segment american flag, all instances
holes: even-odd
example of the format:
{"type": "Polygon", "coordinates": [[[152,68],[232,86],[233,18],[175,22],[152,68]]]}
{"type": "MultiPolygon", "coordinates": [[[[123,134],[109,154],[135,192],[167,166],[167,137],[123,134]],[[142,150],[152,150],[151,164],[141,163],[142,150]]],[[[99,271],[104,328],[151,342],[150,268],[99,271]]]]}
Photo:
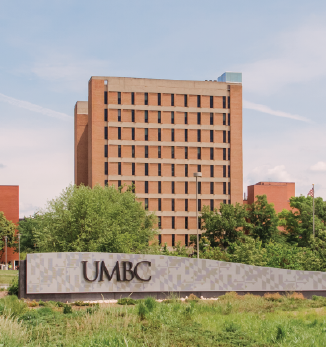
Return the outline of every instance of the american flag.
{"type": "Polygon", "coordinates": [[[314,196],[314,188],[313,188],[308,192],[307,196],[315,197],[314,196]]]}

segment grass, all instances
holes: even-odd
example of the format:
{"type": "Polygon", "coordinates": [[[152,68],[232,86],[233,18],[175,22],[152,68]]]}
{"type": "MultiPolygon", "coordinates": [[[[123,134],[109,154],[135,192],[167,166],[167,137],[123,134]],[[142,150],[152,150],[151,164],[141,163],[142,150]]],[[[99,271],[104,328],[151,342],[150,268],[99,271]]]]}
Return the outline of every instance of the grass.
{"type": "Polygon", "coordinates": [[[14,278],[14,277],[18,275],[18,270],[0,270],[0,285],[9,285],[14,278]]]}
{"type": "Polygon", "coordinates": [[[273,294],[262,297],[251,295],[239,296],[234,293],[229,293],[216,301],[191,300],[187,303],[173,298],[168,302],[158,303],[151,298],[136,301],[136,305],[101,305],[83,306],[80,302],[75,305],[59,305],[55,302],[26,304],[13,296],[0,299],[0,345],[17,347],[24,346],[64,346],[79,347],[126,346],[130,347],[151,346],[172,346],[176,347],[201,346],[266,346],[302,346],[313,347],[326,346],[326,299],[317,296],[312,300],[307,300],[296,294],[290,294],[283,296],[273,294]]]}

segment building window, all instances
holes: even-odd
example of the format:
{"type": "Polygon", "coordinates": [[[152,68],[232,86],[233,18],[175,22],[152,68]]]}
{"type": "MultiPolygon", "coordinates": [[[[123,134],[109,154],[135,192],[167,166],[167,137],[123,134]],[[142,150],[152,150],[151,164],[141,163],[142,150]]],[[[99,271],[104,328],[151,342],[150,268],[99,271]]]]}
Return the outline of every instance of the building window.
{"type": "Polygon", "coordinates": [[[228,182],[228,193],[230,196],[231,192],[231,182],[228,182]]]}
{"type": "Polygon", "coordinates": [[[223,131],[223,143],[226,143],[226,131],[223,131]]]}
{"type": "Polygon", "coordinates": [[[188,217],[185,217],[185,229],[188,229],[188,217]]]}
{"type": "Polygon", "coordinates": [[[161,202],[161,198],[158,198],[158,211],[161,211],[162,209],[161,202]]]}
{"type": "Polygon", "coordinates": [[[198,190],[198,194],[201,194],[201,182],[199,181],[197,182],[198,190]]]}
{"type": "Polygon", "coordinates": [[[132,140],[135,140],[135,128],[130,129],[132,130],[132,140]]]}
{"type": "Polygon", "coordinates": [[[171,164],[171,176],[174,177],[175,173],[175,168],[174,164],[171,164]]]}
{"type": "Polygon", "coordinates": [[[104,139],[108,139],[108,127],[104,127],[104,139]]]}
{"type": "Polygon", "coordinates": [[[197,159],[201,159],[201,147],[197,147],[197,159]]]}
{"type": "Polygon", "coordinates": [[[158,132],[158,141],[161,141],[161,130],[159,127],[158,132]]]}
{"type": "Polygon", "coordinates": [[[121,162],[119,162],[118,165],[118,175],[121,175],[121,162]]]}
{"type": "Polygon", "coordinates": [[[171,199],[171,210],[174,211],[175,211],[175,199],[173,199],[175,198],[171,199]]]}
{"type": "Polygon", "coordinates": [[[148,93],[144,93],[144,104],[147,105],[148,105],[148,93]]]}
{"type": "Polygon", "coordinates": [[[188,194],[188,183],[186,180],[185,185],[185,194],[188,194]]]}
{"type": "Polygon", "coordinates": [[[105,162],[105,169],[104,172],[105,170],[105,175],[108,175],[108,162],[105,162]]]}
{"type": "Polygon", "coordinates": [[[145,181],[145,193],[148,193],[148,181],[145,181]]]}
{"type": "Polygon", "coordinates": [[[188,147],[185,147],[185,159],[188,159],[188,147]]]}
{"type": "Polygon", "coordinates": [[[214,200],[212,199],[210,199],[210,210],[213,211],[214,211],[214,200]]]}
{"type": "Polygon", "coordinates": [[[162,182],[160,181],[158,181],[158,194],[161,194],[161,190],[162,182]]]}
{"type": "Polygon", "coordinates": [[[223,165],[223,177],[226,177],[226,165],[223,165]]]}
{"type": "Polygon", "coordinates": [[[121,109],[118,109],[118,122],[121,122],[121,109]]]}
{"type": "Polygon", "coordinates": [[[185,199],[185,211],[188,211],[188,199],[185,199]]]}
{"type": "Polygon", "coordinates": [[[104,104],[108,104],[108,93],[106,90],[104,93],[104,104]]]}
{"type": "Polygon", "coordinates": [[[173,180],[171,183],[171,194],[175,194],[175,183],[173,180]]]}
{"type": "Polygon", "coordinates": [[[135,103],[135,95],[133,91],[131,94],[131,104],[134,105],[135,103]]]}
{"type": "Polygon", "coordinates": [[[230,143],[230,131],[228,131],[228,143],[230,143]]]}
{"type": "Polygon", "coordinates": [[[201,123],[201,113],[199,112],[197,112],[197,125],[200,125],[201,123]]]}
{"type": "Polygon", "coordinates": [[[214,118],[213,113],[210,113],[210,125],[214,125],[214,118]]]}
{"type": "MultiPolygon", "coordinates": [[[[189,244],[188,238],[188,234],[185,234],[185,246],[188,247],[188,242],[189,244]]],[[[187,218],[189,217],[184,217],[187,218]]],[[[186,229],[188,229],[187,227],[186,229]]]]}
{"type": "MultiPolygon", "coordinates": [[[[172,234],[172,247],[175,247],[175,234],[172,234]]],[[[175,229],[175,227],[171,228],[174,229],[175,229]]]]}
{"type": "Polygon", "coordinates": [[[184,95],[184,107],[187,107],[188,106],[187,99],[187,95],[184,95]]]}
{"type": "Polygon", "coordinates": [[[148,128],[145,128],[145,141],[148,141],[148,128]]]}
{"type": "Polygon", "coordinates": [[[223,107],[225,110],[226,106],[226,96],[223,96],[223,107]]]}
{"type": "Polygon", "coordinates": [[[226,125],[226,115],[227,114],[223,113],[223,125],[226,125]]]}
{"type": "Polygon", "coordinates": [[[104,148],[104,156],[107,157],[108,157],[108,145],[105,145],[104,148]]]}
{"type": "Polygon", "coordinates": [[[228,160],[230,160],[230,148],[228,148],[228,160]]]}
{"type": "Polygon", "coordinates": [[[210,108],[214,108],[213,96],[210,96],[210,108]]]}
{"type": "Polygon", "coordinates": [[[135,122],[135,111],[133,110],[131,110],[131,121],[134,122],[135,122]]]}
{"type": "Polygon", "coordinates": [[[226,204],[226,200],[223,200],[223,204],[226,204]]]}
{"type": "Polygon", "coordinates": [[[158,111],[158,122],[160,125],[161,121],[161,111],[158,111]]]}
{"type": "Polygon", "coordinates": [[[148,176],[148,163],[145,163],[145,176],[148,176]]]}
{"type": "Polygon", "coordinates": [[[188,114],[186,111],[184,114],[184,124],[188,124],[188,114]]]}
{"type": "Polygon", "coordinates": [[[174,106],[174,94],[171,94],[171,106],[174,106]]]}
{"type": "Polygon", "coordinates": [[[135,145],[132,145],[132,158],[135,158],[135,145]]]}
{"type": "Polygon", "coordinates": [[[108,180],[106,180],[104,182],[106,187],[107,185],[108,187],[108,180]]]}
{"type": "Polygon", "coordinates": [[[230,110],[230,96],[228,96],[228,107],[230,110]]]}
{"type": "Polygon", "coordinates": [[[230,127],[230,114],[228,114],[228,124],[230,127]]]}
{"type": "Polygon", "coordinates": [[[158,146],[158,158],[161,158],[161,146],[158,146]]]}
{"type": "Polygon", "coordinates": [[[158,105],[161,105],[161,93],[158,93],[158,105]]]}
{"type": "Polygon", "coordinates": [[[199,129],[197,129],[197,142],[201,142],[201,130],[199,129]]]}
{"type": "MultiPolygon", "coordinates": [[[[158,236],[158,244],[161,245],[162,243],[162,236],[160,233],[158,236]]],[[[160,217],[158,217],[158,228],[161,229],[160,224],[160,217]]]]}
{"type": "MultiPolygon", "coordinates": [[[[175,229],[175,218],[173,215],[172,220],[172,224],[171,222],[172,229],[175,229]]],[[[174,239],[173,235],[172,237],[172,241],[174,239]]]]}
{"type": "Polygon", "coordinates": [[[184,132],[185,142],[188,142],[188,129],[185,129],[184,132]]]}
{"type": "Polygon", "coordinates": [[[230,205],[231,204],[231,200],[228,200],[228,204],[230,205]]]}
{"type": "Polygon", "coordinates": [[[118,157],[121,158],[121,145],[118,145],[118,157]]]}
{"type": "Polygon", "coordinates": [[[223,148],[223,160],[226,160],[226,148],[223,148]]]}
{"type": "Polygon", "coordinates": [[[223,182],[223,193],[225,196],[226,192],[226,182],[223,182]]]}
{"type": "Polygon", "coordinates": [[[201,96],[199,95],[197,95],[197,107],[201,107],[201,96]]]}
{"type": "Polygon", "coordinates": [[[210,148],[210,160],[214,160],[214,148],[210,148]]]}
{"type": "Polygon", "coordinates": [[[214,165],[210,165],[210,177],[214,177],[214,165]]]}
{"type": "Polygon", "coordinates": [[[146,109],[145,114],[145,118],[144,116],[145,122],[146,123],[148,123],[148,112],[146,109]]]}
{"type": "Polygon", "coordinates": [[[174,124],[174,111],[172,111],[171,114],[171,124],[174,124]]]}
{"type": "Polygon", "coordinates": [[[171,129],[171,141],[174,141],[174,129],[171,129]]]}
{"type": "Polygon", "coordinates": [[[148,203],[148,198],[145,198],[145,210],[148,210],[148,206],[149,208],[148,203]]]}
{"type": "Polygon", "coordinates": [[[117,93],[118,99],[118,104],[121,104],[121,92],[119,92],[117,93]]]}
{"type": "Polygon", "coordinates": [[[108,121],[108,109],[105,109],[104,112],[104,121],[108,121]]]}
{"type": "Polygon", "coordinates": [[[198,211],[201,211],[201,199],[198,199],[198,211]]]}
{"type": "Polygon", "coordinates": [[[118,139],[121,140],[121,127],[118,127],[118,139]]]}
{"type": "Polygon", "coordinates": [[[212,130],[210,130],[210,142],[214,142],[214,131],[212,130]]]}
{"type": "Polygon", "coordinates": [[[210,182],[210,194],[214,194],[214,182],[210,182]]]}
{"type": "Polygon", "coordinates": [[[197,165],[197,172],[201,172],[201,165],[197,165]]]}
{"type": "Polygon", "coordinates": [[[228,165],[228,176],[230,179],[230,165],[228,165]]]}
{"type": "Polygon", "coordinates": [[[132,163],[132,175],[135,175],[135,163],[132,163]]]}
{"type": "Polygon", "coordinates": [[[175,155],[175,147],[173,146],[171,146],[171,158],[174,159],[175,155]]]}
{"type": "Polygon", "coordinates": [[[120,188],[122,184],[121,185],[121,180],[118,180],[118,188],[120,188]]]}
{"type": "Polygon", "coordinates": [[[135,181],[132,181],[132,192],[135,193],[135,181]]]}
{"type": "Polygon", "coordinates": [[[148,158],[148,146],[145,146],[145,158],[148,158]]]}
{"type": "Polygon", "coordinates": [[[158,176],[161,176],[161,165],[159,162],[158,167],[158,176]]]}
{"type": "Polygon", "coordinates": [[[188,164],[185,164],[185,177],[188,177],[188,164]]]}

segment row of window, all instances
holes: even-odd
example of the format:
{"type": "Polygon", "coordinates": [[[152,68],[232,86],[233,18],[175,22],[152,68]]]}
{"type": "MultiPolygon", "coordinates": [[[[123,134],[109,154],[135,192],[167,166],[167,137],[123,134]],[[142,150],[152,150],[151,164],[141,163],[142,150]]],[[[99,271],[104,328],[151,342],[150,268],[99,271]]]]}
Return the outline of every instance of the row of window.
{"type": "MultiPolygon", "coordinates": [[[[223,143],[230,143],[230,131],[223,131],[223,143]],[[228,134],[228,139],[227,136],[227,132],[228,134]]],[[[171,133],[171,142],[175,142],[175,129],[170,129],[171,133]]],[[[148,128],[144,128],[144,140],[148,142],[148,128]]],[[[157,129],[158,133],[157,137],[157,141],[161,141],[162,135],[161,127],[160,129],[157,129]]],[[[188,142],[188,129],[184,129],[184,142],[188,142]]],[[[201,142],[201,129],[197,129],[197,142],[201,142]]],[[[104,127],[104,139],[107,140],[108,138],[108,127],[104,127]]],[[[131,139],[135,141],[135,128],[130,128],[131,130],[131,139]]],[[[118,140],[122,140],[121,131],[122,127],[117,127],[118,133],[118,140]]],[[[210,142],[214,142],[214,130],[210,130],[210,142]]]]}
{"type": "MultiPolygon", "coordinates": [[[[223,113],[223,125],[230,125],[230,115],[229,113],[227,117],[226,114],[227,113],[223,113]]],[[[197,111],[197,125],[201,125],[201,113],[197,111]]],[[[148,124],[148,112],[146,109],[144,112],[144,122],[148,124]]],[[[157,121],[160,125],[162,119],[161,115],[161,111],[156,111],[158,112],[157,117],[157,121]]],[[[104,109],[104,121],[108,121],[108,109],[104,109]]],[[[135,122],[135,110],[131,110],[131,122],[135,122]]],[[[184,112],[184,124],[188,124],[188,112],[184,112]]],[[[214,114],[210,112],[210,125],[214,125],[214,114]]],[[[174,111],[172,111],[171,114],[171,124],[175,124],[175,118],[174,111]]],[[[118,109],[118,122],[121,122],[121,109],[118,109]]]]}
{"type": "MultiPolygon", "coordinates": [[[[223,96],[223,108],[226,108],[226,98],[228,98],[228,108],[230,108],[230,96],[226,97],[227,96],[223,96]]],[[[161,102],[162,98],[161,97],[161,93],[157,93],[157,105],[161,107],[161,102]]],[[[135,93],[131,91],[131,104],[135,106],[135,93]]],[[[108,93],[106,90],[104,93],[104,104],[108,104],[108,93]]],[[[188,95],[184,94],[184,107],[188,107],[188,95]]],[[[117,92],[117,104],[121,104],[121,92],[117,92]]],[[[148,105],[148,93],[144,93],[144,105],[148,105]]],[[[175,95],[171,93],[171,106],[175,106],[175,95]]],[[[197,107],[201,107],[201,95],[197,95],[197,107]]],[[[213,96],[210,96],[210,108],[214,108],[214,100],[213,96]]]]}

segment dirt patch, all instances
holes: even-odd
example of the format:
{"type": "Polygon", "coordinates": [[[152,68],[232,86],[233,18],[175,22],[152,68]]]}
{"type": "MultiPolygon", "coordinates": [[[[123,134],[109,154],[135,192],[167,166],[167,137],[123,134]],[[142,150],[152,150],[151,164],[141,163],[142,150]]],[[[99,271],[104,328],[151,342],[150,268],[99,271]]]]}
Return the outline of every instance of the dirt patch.
{"type": "Polygon", "coordinates": [[[0,299],[8,295],[8,291],[0,291],[0,299]]]}

